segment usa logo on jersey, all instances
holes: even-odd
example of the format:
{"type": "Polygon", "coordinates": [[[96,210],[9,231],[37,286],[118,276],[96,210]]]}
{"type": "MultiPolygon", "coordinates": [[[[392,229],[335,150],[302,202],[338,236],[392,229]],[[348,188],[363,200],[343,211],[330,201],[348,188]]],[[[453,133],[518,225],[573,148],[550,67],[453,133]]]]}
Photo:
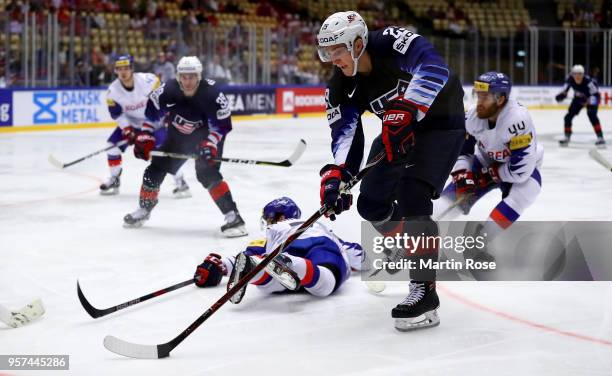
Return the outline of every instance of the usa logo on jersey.
{"type": "Polygon", "coordinates": [[[184,134],[190,134],[199,128],[203,127],[203,121],[199,120],[195,122],[190,121],[175,113],[174,119],[172,121],[172,125],[180,132],[184,134]]]}

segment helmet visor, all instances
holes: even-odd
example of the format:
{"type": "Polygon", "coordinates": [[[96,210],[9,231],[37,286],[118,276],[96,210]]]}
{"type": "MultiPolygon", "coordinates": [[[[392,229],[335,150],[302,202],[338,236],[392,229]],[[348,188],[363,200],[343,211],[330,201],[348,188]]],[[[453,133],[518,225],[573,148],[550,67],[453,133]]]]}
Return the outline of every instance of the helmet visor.
{"type": "Polygon", "coordinates": [[[326,46],[318,46],[318,51],[319,57],[322,62],[331,62],[334,60],[341,58],[346,55],[350,54],[350,53],[346,45],[342,44],[336,44],[338,45],[326,46]]]}

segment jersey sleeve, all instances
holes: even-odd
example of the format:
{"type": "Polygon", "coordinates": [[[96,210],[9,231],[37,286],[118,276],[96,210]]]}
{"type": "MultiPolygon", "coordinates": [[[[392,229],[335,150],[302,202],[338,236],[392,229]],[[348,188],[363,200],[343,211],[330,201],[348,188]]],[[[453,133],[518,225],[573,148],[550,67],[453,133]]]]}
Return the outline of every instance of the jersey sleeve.
{"type": "Polygon", "coordinates": [[[378,54],[394,57],[400,69],[412,75],[412,78],[404,94],[404,99],[415,105],[418,109],[417,120],[422,120],[446,84],[450,75],[450,71],[442,58],[428,41],[422,36],[404,28],[389,26],[381,33],[372,33],[377,45],[376,49],[383,49],[378,54]]]}
{"type": "Polygon", "coordinates": [[[145,111],[145,116],[149,122],[157,122],[162,119],[168,110],[167,107],[168,100],[167,99],[170,94],[168,93],[166,84],[162,84],[156,89],[151,92],[148,99],[145,111]]]}
{"type": "Polygon", "coordinates": [[[231,110],[229,101],[225,95],[212,80],[206,79],[207,83],[211,86],[208,87],[204,102],[200,104],[206,109],[208,121],[209,133],[209,138],[214,142],[218,142],[228,133],[232,130],[231,114],[231,110]]]}
{"type": "MultiPolygon", "coordinates": [[[[600,96],[599,90],[597,85],[595,81],[589,77],[588,80],[589,81],[587,85],[589,91],[588,104],[589,105],[595,106],[599,104],[600,96]]],[[[587,79],[586,76],[585,79],[587,79]]]]}
{"type": "Polygon", "coordinates": [[[537,164],[537,142],[535,136],[535,129],[531,118],[525,109],[520,115],[513,119],[512,125],[507,128],[508,141],[507,144],[510,151],[510,157],[508,161],[500,166],[498,171],[500,178],[503,182],[514,183],[521,183],[527,180],[531,176],[535,169],[537,164]]]}
{"type": "Polygon", "coordinates": [[[565,81],[564,84],[562,91],[562,93],[567,94],[571,86],[571,76],[568,76],[565,81]]]}
{"type": "Polygon", "coordinates": [[[107,92],[107,98],[106,100],[109,113],[112,119],[116,121],[118,126],[122,129],[129,126],[129,122],[127,118],[124,114],[123,108],[116,98],[117,96],[111,87],[107,92]]]}
{"type": "Polygon", "coordinates": [[[361,121],[362,110],[360,110],[357,104],[352,102],[345,92],[344,94],[340,76],[334,75],[328,84],[325,94],[327,118],[331,131],[332,140],[331,147],[334,158],[334,164],[346,167],[352,174],[356,174],[359,170],[363,159],[364,147],[364,138],[363,129],[361,121]]]}

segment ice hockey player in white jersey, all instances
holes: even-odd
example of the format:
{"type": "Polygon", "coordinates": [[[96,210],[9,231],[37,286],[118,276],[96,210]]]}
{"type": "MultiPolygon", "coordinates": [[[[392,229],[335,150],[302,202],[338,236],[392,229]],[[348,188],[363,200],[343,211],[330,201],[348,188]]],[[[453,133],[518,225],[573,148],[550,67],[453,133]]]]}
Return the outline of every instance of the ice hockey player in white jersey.
{"type": "Polygon", "coordinates": [[[487,193],[495,189],[501,189],[502,199],[491,212],[482,232],[488,234],[488,239],[492,240],[494,236],[517,220],[529,206],[533,204],[541,189],[542,179],[540,173],[543,156],[543,147],[538,144],[534,125],[527,109],[510,97],[511,83],[507,75],[496,72],[488,72],[479,76],[474,85],[474,90],[477,97],[477,104],[466,113],[466,140],[462,151],[451,173],[452,181],[444,190],[440,200],[442,204],[438,210],[444,210],[458,201],[458,205],[443,219],[449,219],[460,214],[468,214],[472,206],[487,193]]]}
{"type": "MultiPolygon", "coordinates": [[[[356,243],[345,242],[320,222],[316,223],[290,244],[273,262],[293,271],[299,280],[299,284],[310,294],[320,297],[328,296],[341,286],[349,277],[351,270],[360,270],[363,251],[362,247],[356,243]]],[[[223,257],[214,253],[209,254],[201,265],[197,267],[194,278],[197,287],[217,286],[224,275],[229,275],[228,290],[245,275],[268,253],[272,251],[304,222],[300,221],[301,211],[294,201],[286,196],[270,201],[263,209],[262,221],[266,227],[266,239],[252,241],[246,249],[235,257],[223,257]]],[[[266,271],[271,268],[266,268],[255,276],[250,282],[266,293],[271,293],[287,290],[281,281],[266,271]]],[[[246,286],[229,300],[238,304],[244,295],[246,286]]]]}
{"type": "MultiPolygon", "coordinates": [[[[108,89],[107,96],[107,103],[110,115],[117,122],[117,126],[107,140],[109,146],[115,145],[124,140],[123,144],[107,151],[107,158],[110,171],[110,178],[100,186],[100,194],[105,195],[114,195],[119,193],[120,179],[122,171],[122,154],[134,141],[139,132],[147,128],[155,132],[159,145],[165,140],[166,129],[162,122],[152,124],[146,121],[145,110],[149,94],[160,85],[159,79],[154,74],[134,72],[133,59],[130,55],[122,55],[117,58],[114,64],[117,79],[112,82],[108,89]]],[[[185,181],[180,170],[174,177],[176,186],[173,191],[174,197],[179,198],[191,197],[189,187],[185,181]]]]}

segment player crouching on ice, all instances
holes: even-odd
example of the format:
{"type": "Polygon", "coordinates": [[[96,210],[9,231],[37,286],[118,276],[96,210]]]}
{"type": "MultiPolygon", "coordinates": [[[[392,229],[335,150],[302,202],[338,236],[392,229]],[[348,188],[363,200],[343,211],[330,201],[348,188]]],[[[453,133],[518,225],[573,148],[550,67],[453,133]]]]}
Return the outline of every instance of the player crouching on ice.
{"type": "MultiPolygon", "coordinates": [[[[313,226],[307,229],[298,239],[294,241],[263,270],[249,282],[267,293],[279,292],[287,289],[295,291],[301,287],[310,294],[320,297],[328,296],[341,286],[348,278],[352,269],[357,270],[361,269],[362,248],[359,244],[346,242],[339,238],[320,222],[316,222],[313,226]]],[[[234,257],[223,257],[214,253],[209,254],[202,264],[198,266],[194,276],[195,284],[200,287],[217,286],[224,275],[229,275],[228,291],[245,275],[269,252],[273,250],[289,236],[300,223],[301,211],[294,201],[287,197],[282,197],[269,202],[263,209],[262,221],[266,226],[266,239],[252,241],[246,249],[234,257]]],[[[238,304],[245,294],[246,286],[229,299],[233,303],[238,304]]]]}
{"type": "Polygon", "coordinates": [[[492,240],[500,231],[510,226],[533,203],[540,192],[542,181],[540,172],[543,156],[543,147],[537,143],[535,128],[527,108],[510,98],[511,84],[510,79],[505,74],[496,72],[487,72],[478,77],[474,85],[474,90],[477,97],[477,105],[469,110],[466,115],[466,140],[462,151],[451,173],[452,181],[444,190],[441,198],[442,210],[456,204],[456,208],[452,210],[445,219],[468,213],[475,202],[493,189],[501,189],[502,199],[490,213],[489,219],[480,231],[487,234],[488,239],[492,240]]]}
{"type": "MultiPolygon", "coordinates": [[[[153,132],[156,140],[156,147],[161,145],[166,137],[166,127],[160,122],[150,123],[146,121],[145,112],[146,104],[150,93],[159,87],[160,83],[158,78],[154,74],[135,72],[132,55],[121,55],[115,60],[114,67],[117,78],[110,85],[107,94],[107,105],[111,118],[117,122],[117,126],[111,134],[107,141],[109,146],[117,145],[107,151],[107,158],[110,171],[110,178],[100,186],[100,195],[115,195],[119,193],[120,181],[122,170],[122,154],[128,146],[134,144],[136,138],[140,132],[153,132]]],[[[185,181],[181,169],[174,176],[175,186],[173,192],[174,198],[186,198],[191,197],[189,187],[185,181]]]]}

